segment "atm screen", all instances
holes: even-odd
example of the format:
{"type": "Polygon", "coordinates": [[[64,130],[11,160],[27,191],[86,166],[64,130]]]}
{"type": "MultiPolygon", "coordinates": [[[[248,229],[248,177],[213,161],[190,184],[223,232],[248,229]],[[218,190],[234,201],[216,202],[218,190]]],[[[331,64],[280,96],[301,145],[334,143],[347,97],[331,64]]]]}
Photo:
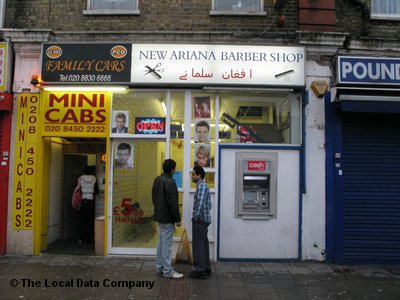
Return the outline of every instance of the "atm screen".
{"type": "Polygon", "coordinates": [[[247,202],[257,202],[257,191],[255,190],[245,190],[244,193],[244,200],[247,202]]]}

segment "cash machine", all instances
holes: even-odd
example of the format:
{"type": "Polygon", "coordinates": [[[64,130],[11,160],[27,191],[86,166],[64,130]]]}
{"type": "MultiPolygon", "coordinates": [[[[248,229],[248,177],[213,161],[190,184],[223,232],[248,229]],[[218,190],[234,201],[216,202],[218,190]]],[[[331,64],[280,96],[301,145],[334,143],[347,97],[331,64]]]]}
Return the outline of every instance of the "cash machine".
{"type": "Polygon", "coordinates": [[[278,153],[239,152],[237,152],[235,157],[236,169],[236,218],[247,219],[273,219],[277,218],[277,169],[278,153]]]}

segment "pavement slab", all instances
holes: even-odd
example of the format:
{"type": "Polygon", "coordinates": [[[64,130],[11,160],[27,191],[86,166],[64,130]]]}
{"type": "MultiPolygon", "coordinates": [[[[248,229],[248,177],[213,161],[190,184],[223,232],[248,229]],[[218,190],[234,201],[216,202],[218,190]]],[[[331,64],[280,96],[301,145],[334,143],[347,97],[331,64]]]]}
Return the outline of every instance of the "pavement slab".
{"type": "Polygon", "coordinates": [[[7,299],[158,299],[268,299],[283,299],[287,300],[320,299],[373,299],[396,300],[400,299],[400,266],[358,265],[337,265],[320,262],[212,262],[212,276],[206,279],[192,279],[188,277],[193,267],[185,262],[174,265],[175,270],[184,274],[184,278],[177,280],[165,278],[155,273],[155,259],[145,259],[115,256],[104,257],[54,254],[36,256],[0,256],[0,299],[7,299]]]}

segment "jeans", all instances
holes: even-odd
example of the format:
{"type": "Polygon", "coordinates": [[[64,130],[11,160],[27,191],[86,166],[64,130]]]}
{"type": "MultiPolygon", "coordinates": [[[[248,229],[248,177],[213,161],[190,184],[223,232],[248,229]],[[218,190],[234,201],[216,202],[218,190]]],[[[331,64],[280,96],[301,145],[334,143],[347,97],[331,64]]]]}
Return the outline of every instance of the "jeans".
{"type": "Polygon", "coordinates": [[[157,248],[156,269],[157,273],[163,273],[163,277],[170,277],[174,272],[172,265],[172,257],[171,257],[173,237],[175,227],[175,223],[158,223],[158,243],[157,248]]]}
{"type": "Polygon", "coordinates": [[[208,269],[211,269],[209,254],[208,228],[210,224],[204,221],[201,220],[192,222],[192,239],[193,253],[194,267],[196,272],[204,272],[208,269]]]}

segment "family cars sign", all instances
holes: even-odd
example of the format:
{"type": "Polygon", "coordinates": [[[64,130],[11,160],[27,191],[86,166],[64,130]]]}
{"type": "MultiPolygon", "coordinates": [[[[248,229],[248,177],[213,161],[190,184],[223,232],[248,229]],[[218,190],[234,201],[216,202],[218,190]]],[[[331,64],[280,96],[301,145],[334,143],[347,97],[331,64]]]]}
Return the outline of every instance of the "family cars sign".
{"type": "Polygon", "coordinates": [[[59,44],[50,43],[52,44],[43,44],[42,49],[42,68],[41,75],[44,83],[68,83],[91,84],[130,83],[131,61],[131,44],[110,44],[106,43],[90,44],[77,43],[59,44]]]}

